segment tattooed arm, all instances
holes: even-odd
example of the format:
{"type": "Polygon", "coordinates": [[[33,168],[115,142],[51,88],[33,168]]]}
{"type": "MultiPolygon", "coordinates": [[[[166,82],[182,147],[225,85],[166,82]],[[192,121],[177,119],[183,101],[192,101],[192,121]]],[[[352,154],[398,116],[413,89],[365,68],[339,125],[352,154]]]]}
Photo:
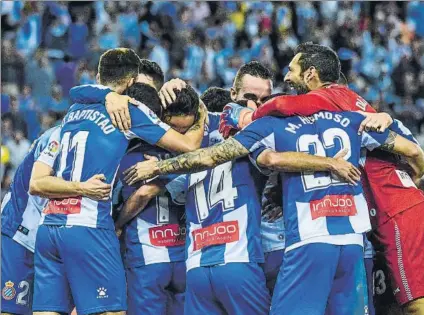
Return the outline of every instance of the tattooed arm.
{"type": "Polygon", "coordinates": [[[193,151],[200,148],[204,133],[204,129],[205,121],[207,117],[207,111],[205,107],[202,102],[199,108],[199,117],[197,121],[193,125],[185,134],[181,134],[173,129],[169,129],[164,135],[157,143],[158,146],[170,151],[179,152],[188,152],[193,151]]]}
{"type": "Polygon", "coordinates": [[[126,176],[125,181],[131,185],[137,181],[150,178],[158,175],[183,173],[191,173],[201,171],[249,154],[249,151],[235,139],[231,138],[223,142],[210,147],[183,154],[168,160],[156,161],[151,160],[138,163],[124,172],[126,176]]]}
{"type": "MultiPolygon", "coordinates": [[[[138,163],[124,172],[126,176],[125,181],[130,185],[140,180],[147,179],[159,175],[174,173],[191,173],[204,170],[249,154],[249,151],[239,142],[236,139],[232,138],[213,146],[184,154],[168,160],[156,161],[151,160],[138,163]]],[[[268,161],[266,157],[270,156],[266,150],[258,156],[258,162],[262,165],[289,172],[310,171],[334,171],[334,165],[343,166],[342,170],[347,172],[338,171],[337,174],[346,181],[354,183],[359,180],[360,172],[350,163],[329,158],[312,156],[304,153],[296,152],[273,152],[270,157],[276,157],[268,161]]]]}
{"type": "Polygon", "coordinates": [[[420,178],[424,175],[424,153],[422,149],[416,143],[412,142],[392,131],[389,131],[389,135],[387,139],[383,145],[378,148],[393,153],[399,154],[405,157],[412,168],[414,172],[415,177],[420,178]]]}

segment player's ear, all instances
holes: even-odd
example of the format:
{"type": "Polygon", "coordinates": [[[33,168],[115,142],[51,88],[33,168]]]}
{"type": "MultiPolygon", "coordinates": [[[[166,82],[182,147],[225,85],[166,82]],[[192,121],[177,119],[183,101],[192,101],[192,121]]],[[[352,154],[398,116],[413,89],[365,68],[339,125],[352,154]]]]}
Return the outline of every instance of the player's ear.
{"type": "Polygon", "coordinates": [[[306,71],[306,75],[305,79],[307,83],[314,79],[314,77],[317,75],[316,68],[312,66],[306,71]]]}
{"type": "Polygon", "coordinates": [[[96,75],[96,81],[99,85],[100,83],[100,75],[98,72],[96,75]]]}
{"type": "Polygon", "coordinates": [[[237,93],[234,87],[231,87],[230,90],[230,96],[232,100],[233,101],[235,102],[237,97],[237,93]]]}

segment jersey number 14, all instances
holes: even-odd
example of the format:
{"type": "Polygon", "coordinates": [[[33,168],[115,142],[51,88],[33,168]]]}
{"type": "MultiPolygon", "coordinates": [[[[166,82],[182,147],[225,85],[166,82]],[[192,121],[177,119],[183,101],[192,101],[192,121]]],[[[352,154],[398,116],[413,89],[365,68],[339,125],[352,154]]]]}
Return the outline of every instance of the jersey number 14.
{"type": "Polygon", "coordinates": [[[221,203],[223,211],[234,209],[234,200],[238,197],[237,188],[233,187],[232,168],[232,162],[230,161],[214,168],[211,172],[209,184],[209,188],[206,192],[204,185],[204,181],[209,171],[203,171],[190,175],[190,180],[189,187],[195,185],[194,190],[196,202],[196,206],[199,222],[201,222],[207,218],[209,214],[209,210],[221,203]]]}

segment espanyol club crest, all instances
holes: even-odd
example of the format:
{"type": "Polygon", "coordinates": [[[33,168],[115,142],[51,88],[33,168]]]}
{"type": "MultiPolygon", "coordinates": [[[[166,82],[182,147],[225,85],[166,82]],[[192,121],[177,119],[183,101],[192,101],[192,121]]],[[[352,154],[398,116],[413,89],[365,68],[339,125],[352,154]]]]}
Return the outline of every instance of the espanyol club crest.
{"type": "Polygon", "coordinates": [[[2,297],[6,300],[11,300],[15,297],[16,293],[16,291],[14,287],[14,283],[10,281],[8,281],[5,283],[5,287],[2,290],[2,297]]]}

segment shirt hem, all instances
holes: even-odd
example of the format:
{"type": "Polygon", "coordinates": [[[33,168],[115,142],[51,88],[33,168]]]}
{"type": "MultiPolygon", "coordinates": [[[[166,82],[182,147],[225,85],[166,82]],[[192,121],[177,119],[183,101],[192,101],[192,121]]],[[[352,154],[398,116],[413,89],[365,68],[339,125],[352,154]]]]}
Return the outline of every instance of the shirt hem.
{"type": "Polygon", "coordinates": [[[201,264],[197,266],[188,266],[190,265],[186,264],[186,270],[187,272],[192,269],[202,267],[209,267],[217,265],[224,265],[230,263],[256,263],[261,264],[259,263],[264,263],[264,258],[260,258],[256,259],[252,258],[254,259],[233,260],[228,260],[222,261],[222,260],[214,262],[206,263],[201,264]]]}
{"type": "Polygon", "coordinates": [[[323,243],[335,245],[358,245],[364,247],[363,240],[363,233],[349,233],[351,234],[335,235],[326,235],[309,238],[305,240],[298,242],[286,247],[285,252],[295,249],[308,244],[317,243],[323,243]]]}

